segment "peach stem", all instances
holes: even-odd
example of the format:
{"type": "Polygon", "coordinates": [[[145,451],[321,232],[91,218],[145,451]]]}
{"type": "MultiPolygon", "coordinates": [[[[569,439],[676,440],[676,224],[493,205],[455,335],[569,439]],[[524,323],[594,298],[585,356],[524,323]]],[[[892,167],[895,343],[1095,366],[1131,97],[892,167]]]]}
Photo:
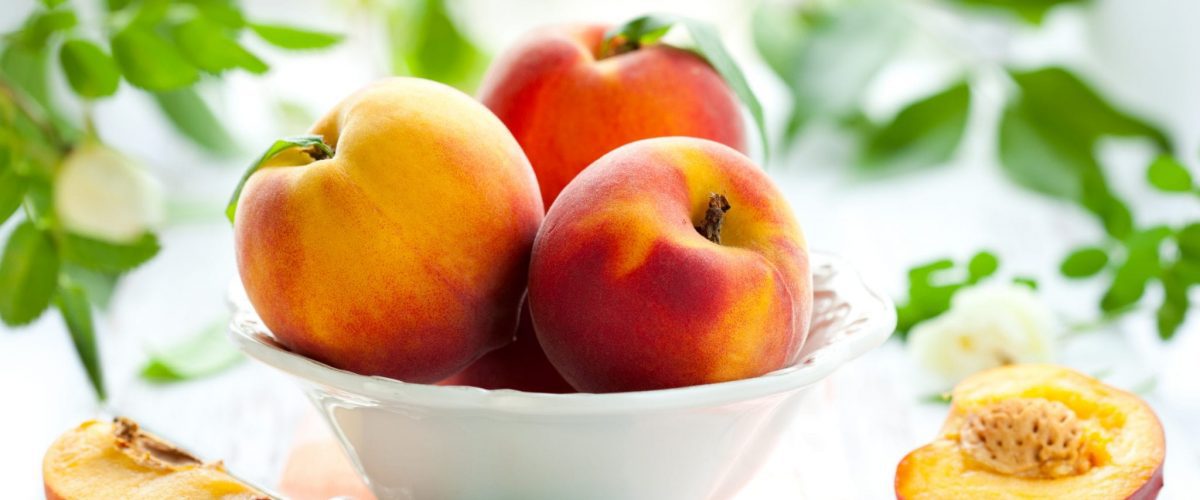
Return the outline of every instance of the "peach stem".
{"type": "MultiPolygon", "coordinates": [[[[333,155],[327,153],[324,148],[316,147],[309,147],[303,151],[314,160],[312,161],[318,161],[330,158],[333,155]]],[[[332,152],[332,147],[328,149],[332,152]]]]}
{"type": "Polygon", "coordinates": [[[703,223],[695,228],[700,234],[710,241],[720,244],[721,240],[720,234],[726,213],[731,209],[731,205],[724,195],[711,192],[703,223]]]}

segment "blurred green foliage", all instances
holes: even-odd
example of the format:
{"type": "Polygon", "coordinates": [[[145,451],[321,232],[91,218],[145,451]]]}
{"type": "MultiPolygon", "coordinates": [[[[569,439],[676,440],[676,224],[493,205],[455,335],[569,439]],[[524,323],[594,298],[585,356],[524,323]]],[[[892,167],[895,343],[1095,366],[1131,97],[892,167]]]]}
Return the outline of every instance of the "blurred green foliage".
{"type": "MultiPolygon", "coordinates": [[[[949,258],[941,259],[918,265],[910,269],[907,276],[908,286],[906,300],[897,304],[897,334],[900,339],[906,339],[909,332],[914,326],[926,320],[934,318],[949,310],[954,295],[961,289],[975,285],[995,275],[1000,267],[999,257],[987,250],[977,252],[967,262],[960,264],[949,258]]],[[[1027,277],[1014,277],[1012,281],[1036,289],[1037,281],[1027,277]]]]}
{"type": "MultiPolygon", "coordinates": [[[[1160,156],[1147,168],[1147,182],[1165,194],[1200,194],[1188,169],[1172,155],[1172,140],[1159,128],[1110,102],[1081,76],[1065,67],[1022,68],[1001,59],[983,57],[967,62],[969,74],[1003,74],[1009,90],[995,136],[1000,168],[1017,184],[1046,195],[1070,201],[1093,214],[1106,233],[1105,241],[1072,250],[1061,262],[1060,273],[1073,280],[1105,274],[1109,282],[1098,308],[1109,318],[1135,309],[1150,286],[1157,284],[1164,293],[1156,313],[1159,335],[1166,340],[1175,334],[1189,310],[1188,288],[1200,283],[1200,259],[1194,258],[1200,239],[1200,222],[1177,228],[1163,226],[1139,227],[1129,206],[1112,189],[1097,154],[1099,143],[1109,137],[1135,138],[1151,145],[1160,156]]],[[[971,113],[972,78],[956,79],[930,95],[903,105],[889,121],[877,122],[866,117],[861,105],[865,89],[915,31],[915,4],[883,0],[847,0],[831,2],[808,2],[792,6],[765,3],[755,15],[755,44],[764,60],[790,88],[794,104],[785,134],[785,147],[803,133],[805,125],[815,120],[831,121],[858,138],[858,168],[875,172],[946,164],[959,147],[971,113]]],[[[954,293],[972,279],[947,283],[933,279],[954,267],[951,261],[943,260],[915,267],[909,274],[909,300],[898,308],[902,336],[913,324],[943,313],[954,293]]],[[[955,16],[1000,15],[1022,30],[1040,24],[1051,10],[1067,4],[1087,5],[1084,0],[943,0],[925,5],[955,16]]]]}
{"type": "Polygon", "coordinates": [[[1085,4],[1089,0],[954,0],[952,2],[968,7],[994,11],[1015,16],[1029,23],[1040,24],[1049,11],[1061,5],[1068,4],[1085,4]]]}
{"type": "MultiPolygon", "coordinates": [[[[1124,236],[1111,235],[1101,244],[1077,248],[1066,256],[1059,267],[1063,275],[1073,279],[1083,279],[1103,275],[1108,284],[1099,305],[1105,316],[1113,317],[1135,309],[1141,302],[1148,288],[1157,283],[1163,293],[1155,311],[1157,331],[1164,340],[1172,338],[1183,323],[1190,308],[1189,288],[1200,285],[1200,222],[1192,222],[1176,227],[1160,225],[1132,230],[1124,236]]],[[[1190,174],[1182,164],[1171,157],[1160,156],[1147,167],[1147,177],[1150,183],[1165,194],[1200,196],[1200,186],[1195,185],[1190,174]]]]}
{"type": "Polygon", "coordinates": [[[765,62],[788,85],[793,101],[792,110],[785,131],[783,145],[788,146],[811,121],[822,118],[838,121],[851,121],[860,117],[859,103],[870,82],[894,54],[902,39],[911,32],[911,27],[899,10],[896,2],[889,0],[860,0],[833,3],[825,2],[808,2],[793,6],[765,3],[756,11],[754,18],[754,43],[765,62]]]}
{"type": "Polygon", "coordinates": [[[156,383],[169,383],[185,381],[218,373],[244,359],[240,352],[227,340],[225,335],[229,322],[229,318],[222,318],[192,337],[154,353],[141,369],[140,373],[143,378],[156,383]]]}
{"type": "Polygon", "coordinates": [[[478,85],[490,59],[489,54],[479,48],[460,28],[445,0],[398,0],[387,9],[388,34],[391,53],[391,68],[393,73],[430,79],[451,85],[469,93],[478,85]]]}
{"type": "Polygon", "coordinates": [[[120,90],[122,81],[151,95],[177,131],[204,150],[219,155],[234,150],[234,138],[196,90],[196,83],[217,79],[232,69],[261,75],[269,66],[241,44],[242,35],[250,32],[267,43],[287,49],[318,49],[338,43],[340,36],[319,31],[248,21],[234,0],[109,0],[96,7],[88,25],[81,23],[73,2],[46,0],[38,4],[16,31],[5,34],[0,45],[0,224],[22,213],[0,256],[0,320],[10,326],[20,326],[39,318],[53,303],[62,316],[98,398],[106,397],[92,318],[92,307],[105,305],[120,275],[153,258],[159,250],[158,237],[149,231],[133,241],[113,242],[74,233],[55,212],[54,193],[62,161],[83,141],[99,141],[103,131],[95,131],[90,115],[92,102],[112,96],[120,90]],[[65,86],[56,85],[53,79],[61,73],[65,86]],[[71,90],[68,96],[55,91],[61,86],[71,90]]]}

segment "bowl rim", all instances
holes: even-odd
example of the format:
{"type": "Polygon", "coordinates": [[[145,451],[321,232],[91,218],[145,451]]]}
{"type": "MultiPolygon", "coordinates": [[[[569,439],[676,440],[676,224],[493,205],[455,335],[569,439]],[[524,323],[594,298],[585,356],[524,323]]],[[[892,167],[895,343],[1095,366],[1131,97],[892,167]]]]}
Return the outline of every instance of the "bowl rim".
{"type": "Polygon", "coordinates": [[[890,298],[865,282],[860,274],[839,257],[824,252],[810,252],[814,271],[819,266],[832,267],[834,280],[847,288],[839,294],[862,295],[854,306],[869,308],[854,335],[835,335],[827,344],[808,351],[795,364],[754,378],[675,388],[632,392],[551,394],[505,389],[485,389],[467,386],[445,386],[411,383],[380,376],[367,376],[336,368],[292,352],[277,343],[246,301],[237,297],[242,294],[240,281],[236,277],[231,285],[229,304],[234,311],[228,332],[232,341],[250,357],[296,377],[312,388],[366,404],[391,406],[447,408],[521,414],[606,414],[710,407],[747,401],[793,391],[816,383],[844,364],[881,345],[895,331],[896,311],[890,298]]]}

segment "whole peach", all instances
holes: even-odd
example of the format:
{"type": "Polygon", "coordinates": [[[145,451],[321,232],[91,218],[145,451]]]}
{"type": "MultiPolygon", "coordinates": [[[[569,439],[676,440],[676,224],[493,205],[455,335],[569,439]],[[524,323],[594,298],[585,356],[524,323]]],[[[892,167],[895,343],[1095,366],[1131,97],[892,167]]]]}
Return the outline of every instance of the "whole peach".
{"type": "Polygon", "coordinates": [[[531,244],[544,214],[533,171],[516,141],[499,120],[471,97],[438,82],[398,77],[375,83],[345,99],[311,129],[335,150],[331,158],[316,159],[296,149],[282,154],[247,180],[236,212],[235,239],[240,274],[250,301],[277,339],[291,350],[341,369],[413,382],[437,382],[512,339],[524,291],[531,244]]]}
{"type": "Polygon", "coordinates": [[[488,389],[510,389],[528,392],[555,393],[576,392],[562,377],[548,359],[543,351],[535,334],[527,306],[522,308],[521,320],[515,338],[512,343],[487,354],[457,374],[439,383],[439,385],[455,385],[470,386],[488,389]]]}
{"type": "Polygon", "coordinates": [[[805,240],[786,201],[765,174],[745,156],[726,146],[702,139],[674,137],[643,140],[618,148],[591,165],[564,190],[549,211],[535,243],[530,270],[529,297],[535,329],[548,358],[577,390],[591,392],[650,390],[718,382],[758,376],[793,363],[806,337],[812,308],[812,286],[805,240]]]}
{"type": "Polygon", "coordinates": [[[745,128],[736,96],[717,72],[708,63],[692,52],[661,44],[650,44],[616,54],[600,54],[607,25],[565,25],[547,27],[531,32],[492,64],[477,95],[508,127],[526,152],[536,173],[545,205],[549,208],[563,188],[585,167],[615,148],[637,140],[665,136],[688,136],[710,139],[746,152],[745,128]]]}

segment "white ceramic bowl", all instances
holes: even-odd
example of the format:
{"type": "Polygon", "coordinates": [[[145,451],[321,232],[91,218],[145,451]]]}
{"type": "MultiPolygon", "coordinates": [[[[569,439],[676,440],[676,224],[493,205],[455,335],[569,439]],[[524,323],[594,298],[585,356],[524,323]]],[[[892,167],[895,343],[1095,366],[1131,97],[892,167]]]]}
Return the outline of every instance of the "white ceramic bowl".
{"type": "Polygon", "coordinates": [[[731,497],[752,477],[792,422],[807,390],[838,367],[884,342],[896,326],[894,308],[888,298],[865,284],[844,263],[826,254],[812,255],[815,291],[814,316],[810,336],[796,365],[752,379],[666,390],[608,394],[547,394],[414,384],[339,370],[290,352],[277,344],[244,300],[232,299],[237,310],[231,329],[232,338],[248,355],[297,377],[340,439],[356,467],[379,498],[421,499],[494,498],[529,499],[694,499],[731,497]]]}

